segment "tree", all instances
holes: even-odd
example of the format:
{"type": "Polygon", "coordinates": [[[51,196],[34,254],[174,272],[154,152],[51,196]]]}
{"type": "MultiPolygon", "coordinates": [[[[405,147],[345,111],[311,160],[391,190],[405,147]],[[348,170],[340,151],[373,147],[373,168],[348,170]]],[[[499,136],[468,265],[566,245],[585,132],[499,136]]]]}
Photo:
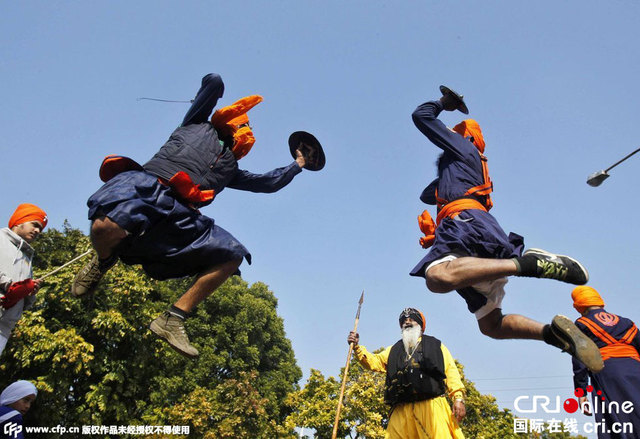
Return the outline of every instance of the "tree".
{"type": "MultiPolygon", "coordinates": [[[[190,280],[186,279],[159,282],[149,279],[140,268],[117,264],[105,277],[94,295],[79,299],[71,297],[68,292],[79,262],[46,279],[34,308],[24,314],[6,348],[0,366],[0,386],[4,387],[17,379],[33,380],[41,391],[33,410],[27,416],[27,425],[169,425],[169,421],[182,422],[191,427],[191,437],[211,437],[208,432],[217,431],[217,437],[233,437],[233,432],[226,429],[240,429],[250,437],[280,437],[293,433],[282,428],[290,409],[283,403],[287,394],[298,389],[297,382],[301,377],[289,340],[285,336],[282,319],[276,314],[277,300],[267,286],[259,282],[250,286],[239,277],[231,278],[200,306],[186,325],[192,341],[200,349],[200,358],[192,361],[177,354],[147,331],[148,324],[189,286],[190,280]],[[213,413],[194,409],[200,405],[212,408],[213,413]],[[247,423],[238,422],[243,417],[247,423]]],[[[48,230],[35,242],[36,256],[34,267],[37,276],[69,260],[89,247],[88,238],[65,223],[63,231],[48,230]]]]}
{"type": "MultiPolygon", "coordinates": [[[[366,438],[384,438],[384,431],[388,421],[389,408],[383,402],[384,374],[364,370],[354,357],[351,361],[345,392],[344,404],[339,424],[338,437],[355,439],[366,438]]],[[[295,425],[316,429],[317,439],[327,439],[331,437],[341,383],[333,377],[326,378],[318,371],[312,369],[306,384],[302,389],[289,395],[287,402],[291,407],[292,412],[287,419],[288,427],[295,425]]],[[[514,433],[514,418],[509,410],[499,408],[493,395],[482,395],[475,387],[474,383],[464,377],[463,366],[456,361],[466,389],[466,406],[467,414],[461,425],[465,437],[477,439],[522,439],[524,435],[514,433]]],[[[529,438],[554,439],[585,438],[581,436],[571,436],[568,432],[550,433],[545,431],[540,435],[530,434],[529,438]]]]}
{"type": "MultiPolygon", "coordinates": [[[[382,396],[382,391],[384,384],[384,375],[371,372],[364,369],[356,360],[351,360],[348,378],[344,396],[344,404],[339,422],[338,437],[381,439],[385,437],[385,431],[388,409],[385,405],[382,396]]],[[[316,437],[322,439],[331,437],[334,423],[341,383],[331,376],[325,379],[321,372],[312,369],[310,376],[304,388],[289,395],[287,403],[293,411],[287,419],[289,428],[294,425],[312,428],[316,430],[316,437]]]]}

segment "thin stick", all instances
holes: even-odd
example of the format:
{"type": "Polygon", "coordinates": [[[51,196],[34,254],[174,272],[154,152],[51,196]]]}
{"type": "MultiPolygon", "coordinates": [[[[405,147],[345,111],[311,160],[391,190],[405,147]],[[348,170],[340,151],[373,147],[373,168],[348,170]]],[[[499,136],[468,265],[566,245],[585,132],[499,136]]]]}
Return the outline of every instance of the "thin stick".
{"type": "Polygon", "coordinates": [[[38,278],[41,280],[54,274],[71,264],[84,257],[88,255],[93,251],[89,250],[84,253],[71,260],[59,267],[44,275],[38,278]]]}
{"type": "MultiPolygon", "coordinates": [[[[353,342],[349,343],[349,348],[345,368],[343,375],[342,382],[335,421],[332,435],[332,439],[336,439],[337,435],[339,419],[342,406],[342,402],[345,389],[347,376],[350,364],[351,357],[354,346],[353,342]]],[[[358,326],[361,307],[363,302],[364,294],[364,289],[360,298],[355,320],[353,332],[356,332],[358,326]]]]}
{"type": "Polygon", "coordinates": [[[137,101],[144,100],[156,101],[160,102],[179,103],[192,103],[195,101],[193,100],[186,101],[182,100],[172,100],[162,99],[143,97],[139,97],[141,98],[137,98],[137,101]]]}
{"type": "Polygon", "coordinates": [[[606,173],[610,170],[629,158],[630,157],[640,151],[640,148],[634,151],[626,156],[622,159],[617,162],[608,168],[603,171],[606,173]]]}

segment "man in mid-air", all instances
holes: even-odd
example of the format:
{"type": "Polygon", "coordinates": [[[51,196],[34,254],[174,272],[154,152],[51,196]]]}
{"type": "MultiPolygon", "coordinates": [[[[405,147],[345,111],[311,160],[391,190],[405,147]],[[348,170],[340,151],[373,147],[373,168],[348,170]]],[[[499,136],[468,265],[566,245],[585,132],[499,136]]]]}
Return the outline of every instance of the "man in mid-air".
{"type": "Polygon", "coordinates": [[[578,285],[588,282],[587,270],[576,259],[532,248],[522,254],[524,242],[522,237],[512,232],[508,237],[494,217],[488,212],[492,205],[490,194],[493,187],[488,173],[487,160],[484,154],[485,144],[481,129],[474,119],[466,119],[450,130],[437,118],[441,112],[459,110],[466,114],[468,110],[461,96],[443,86],[441,99],[421,104],[412,115],[416,126],[442,153],[438,160],[438,177],[428,185],[420,197],[423,202],[439,206],[435,224],[426,210],[419,218],[420,228],[426,234],[421,240],[422,247],[431,249],[412,271],[411,275],[425,278],[428,289],[436,293],[446,293],[455,290],[466,300],[469,311],[475,314],[481,333],[496,339],[533,339],[542,340],[575,356],[591,370],[597,371],[604,367],[598,348],[565,316],[555,316],[550,324],[545,325],[521,315],[502,313],[501,305],[508,276],[519,276],[554,279],[578,285]]]}
{"type": "Polygon", "coordinates": [[[290,138],[290,149],[296,159],[287,166],[262,174],[255,174],[238,168],[238,161],[249,152],[255,141],[246,113],[263,99],[256,95],[241,99],[232,105],[218,110],[208,119],[224,89],[221,76],[209,73],[202,80],[201,86],[180,127],[176,129],[161,149],[143,167],[126,157],[108,156],[103,163],[99,173],[105,184],[88,199],[91,240],[97,255],[76,275],[71,291],[73,295],[80,296],[92,292],[102,277],[119,259],[128,264],[141,264],[148,275],[159,280],[189,276],[196,276],[192,286],[164,313],[151,323],[150,330],[184,356],[192,358],[198,356],[198,350],[190,343],[184,328],[184,321],[196,307],[237,270],[243,259],[251,262],[249,251],[232,235],[197,209],[211,202],[225,187],[254,192],[270,193],[282,189],[305,167],[316,171],[324,166],[324,155],[318,141],[307,133],[290,138]]]}

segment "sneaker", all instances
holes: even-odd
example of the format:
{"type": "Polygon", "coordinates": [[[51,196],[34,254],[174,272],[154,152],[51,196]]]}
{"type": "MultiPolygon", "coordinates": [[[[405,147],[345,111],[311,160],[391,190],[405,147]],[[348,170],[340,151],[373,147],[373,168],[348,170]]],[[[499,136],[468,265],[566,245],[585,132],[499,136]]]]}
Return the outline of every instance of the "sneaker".
{"type": "Polygon", "coordinates": [[[100,262],[96,253],[92,258],[76,275],[72,284],[71,293],[73,296],[78,297],[94,292],[104,274],[117,262],[118,258],[114,256],[106,261],[100,262]]]}
{"type": "Polygon", "coordinates": [[[157,318],[151,323],[149,328],[155,335],[164,340],[175,350],[179,353],[189,358],[194,358],[198,356],[199,352],[195,347],[191,345],[185,330],[183,320],[165,311],[162,315],[157,318]]]}
{"type": "Polygon", "coordinates": [[[571,320],[564,316],[560,315],[556,315],[553,319],[551,325],[551,332],[555,337],[554,344],[565,352],[567,352],[583,363],[591,372],[596,373],[600,372],[604,367],[604,363],[600,351],[594,342],[583,333],[571,320]]]}
{"type": "Polygon", "coordinates": [[[531,248],[523,253],[523,257],[529,256],[536,258],[537,273],[537,277],[553,279],[577,285],[583,285],[587,283],[589,278],[587,270],[576,260],[567,256],[554,254],[540,249],[535,249],[531,248]]]}

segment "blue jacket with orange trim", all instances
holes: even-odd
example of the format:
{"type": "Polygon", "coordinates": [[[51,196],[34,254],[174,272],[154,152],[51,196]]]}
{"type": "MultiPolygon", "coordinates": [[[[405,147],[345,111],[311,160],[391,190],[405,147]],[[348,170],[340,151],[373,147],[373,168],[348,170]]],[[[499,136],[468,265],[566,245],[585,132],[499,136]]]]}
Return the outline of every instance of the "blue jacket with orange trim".
{"type": "MultiPolygon", "coordinates": [[[[588,312],[585,318],[591,321],[601,329],[612,337],[617,340],[621,338],[631,329],[634,324],[632,320],[621,316],[609,313],[603,308],[598,308],[588,312]],[[606,319],[597,317],[604,312],[606,319]]],[[[587,368],[579,361],[573,358],[572,362],[573,366],[574,380],[574,384],[575,388],[584,388],[588,385],[589,375],[587,368]]],[[[576,319],[575,324],[581,331],[596,343],[598,348],[603,348],[607,344],[592,333],[585,324],[576,319]]],[[[629,344],[635,348],[640,354],[640,334],[637,334],[631,339],[629,344]]]]}
{"type": "Polygon", "coordinates": [[[214,190],[216,195],[226,187],[253,192],[269,193],[277,191],[287,185],[302,170],[295,161],[287,166],[275,169],[263,174],[255,174],[238,168],[237,161],[232,152],[219,138],[218,134],[208,119],[224,90],[224,83],[218,74],[208,74],[202,80],[201,86],[181,125],[171,135],[169,139],[161,148],[143,167],[146,171],[167,181],[180,171],[186,172],[194,184],[199,185],[201,190],[214,190]]]}
{"type": "Polygon", "coordinates": [[[415,125],[434,145],[443,150],[443,152],[438,161],[438,178],[430,183],[422,193],[420,199],[427,204],[436,205],[435,191],[437,187],[439,197],[451,201],[462,197],[468,189],[484,183],[482,163],[476,147],[467,139],[447,128],[445,124],[437,118],[443,108],[441,101],[429,101],[417,107],[412,116],[415,125]]]}

